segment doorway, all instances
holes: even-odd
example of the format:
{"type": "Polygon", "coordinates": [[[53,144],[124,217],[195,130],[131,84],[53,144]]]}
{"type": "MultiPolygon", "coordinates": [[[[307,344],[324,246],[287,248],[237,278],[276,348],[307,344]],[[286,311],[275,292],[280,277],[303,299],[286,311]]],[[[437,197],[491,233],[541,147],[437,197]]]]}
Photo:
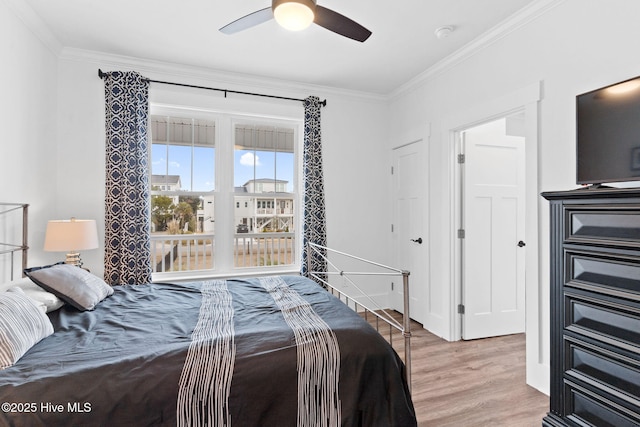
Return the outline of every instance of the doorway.
{"type": "Polygon", "coordinates": [[[461,198],[459,218],[461,222],[459,230],[461,267],[461,302],[457,308],[461,316],[461,337],[466,340],[525,332],[525,230],[526,212],[525,205],[526,173],[524,113],[513,114],[462,130],[459,134],[460,192],[461,198]]]}
{"type": "Polygon", "coordinates": [[[459,152],[459,140],[462,131],[483,123],[522,112],[524,116],[525,127],[526,187],[525,250],[526,324],[526,349],[527,383],[537,389],[548,392],[549,388],[548,343],[549,318],[548,287],[544,285],[546,275],[540,275],[549,267],[545,263],[545,257],[540,258],[540,248],[547,245],[548,234],[540,235],[540,221],[545,222],[548,217],[546,206],[541,200],[538,173],[539,131],[539,103],[542,97],[542,82],[535,82],[511,92],[505,93],[485,102],[460,110],[443,120],[442,128],[445,140],[449,142],[449,149],[446,154],[450,173],[450,219],[449,226],[451,262],[449,266],[451,278],[447,303],[448,313],[448,329],[442,329],[444,337],[452,341],[461,340],[462,322],[463,315],[458,314],[458,305],[462,303],[462,279],[461,240],[457,235],[456,230],[461,223],[460,214],[461,190],[459,166],[455,161],[459,152]]]}

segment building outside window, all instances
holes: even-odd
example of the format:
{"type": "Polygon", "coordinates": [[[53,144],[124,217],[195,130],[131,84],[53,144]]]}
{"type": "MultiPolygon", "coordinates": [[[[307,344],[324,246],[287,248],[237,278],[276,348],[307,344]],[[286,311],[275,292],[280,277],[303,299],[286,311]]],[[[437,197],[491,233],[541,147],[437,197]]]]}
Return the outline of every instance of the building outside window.
{"type": "Polygon", "coordinates": [[[297,186],[298,142],[300,122],[238,118],[197,112],[190,114],[157,114],[153,109],[150,117],[151,167],[152,263],[155,267],[154,278],[177,276],[215,276],[241,271],[259,272],[280,269],[297,270],[299,265],[298,232],[298,194],[297,186]]]}

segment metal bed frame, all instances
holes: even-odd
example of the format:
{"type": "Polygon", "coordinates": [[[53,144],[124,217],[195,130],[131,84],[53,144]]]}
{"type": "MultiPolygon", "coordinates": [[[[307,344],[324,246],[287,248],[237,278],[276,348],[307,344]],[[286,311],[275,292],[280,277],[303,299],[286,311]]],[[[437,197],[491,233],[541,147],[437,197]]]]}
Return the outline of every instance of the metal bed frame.
{"type": "Polygon", "coordinates": [[[375,316],[375,328],[380,334],[380,320],[389,327],[389,342],[393,347],[393,329],[399,331],[404,338],[404,359],[407,383],[411,392],[411,328],[409,310],[409,271],[395,268],[310,242],[308,242],[307,270],[309,277],[326,286],[329,291],[349,306],[353,302],[353,308],[356,312],[363,313],[366,320],[369,313],[375,316]],[[351,277],[355,276],[383,276],[402,277],[403,289],[403,304],[402,323],[398,322],[385,308],[380,307],[378,303],[358,286],[351,277]],[[342,271],[328,257],[329,253],[337,255],[383,269],[379,272],[342,271]],[[367,300],[365,304],[329,282],[329,276],[339,276],[360,292],[362,297],[367,300]],[[310,263],[313,253],[327,262],[327,271],[312,271],[310,263]]]}
{"type": "Polygon", "coordinates": [[[0,215],[4,215],[17,210],[22,210],[22,244],[17,244],[0,242],[0,255],[6,254],[10,254],[10,261],[11,265],[10,270],[10,276],[13,281],[14,278],[14,268],[15,264],[14,259],[14,254],[17,252],[21,252],[21,276],[23,270],[27,267],[28,251],[28,210],[29,204],[13,203],[0,203],[0,215]]]}
{"type": "MultiPolygon", "coordinates": [[[[404,359],[407,384],[411,392],[411,330],[409,310],[409,271],[395,268],[346,253],[309,242],[308,247],[309,251],[308,262],[308,275],[325,286],[334,295],[357,312],[364,314],[364,318],[368,321],[368,314],[375,316],[375,328],[380,334],[380,320],[389,327],[389,342],[393,347],[393,330],[399,331],[404,340],[404,359]],[[402,277],[403,289],[403,304],[402,323],[398,322],[385,308],[380,307],[378,303],[358,286],[352,278],[356,276],[381,276],[402,277]],[[333,254],[383,269],[379,272],[345,271],[339,268],[328,258],[328,254],[333,254]],[[362,297],[367,300],[366,304],[335,286],[328,280],[330,276],[339,276],[360,292],[362,297]],[[327,262],[327,271],[311,271],[310,262],[312,252],[327,262]]],[[[0,216],[4,215],[17,210],[22,210],[22,244],[0,242],[0,255],[10,254],[11,265],[10,269],[11,279],[14,280],[14,256],[16,252],[21,252],[22,271],[27,267],[28,251],[28,210],[29,204],[13,203],[0,203],[0,216]]]]}

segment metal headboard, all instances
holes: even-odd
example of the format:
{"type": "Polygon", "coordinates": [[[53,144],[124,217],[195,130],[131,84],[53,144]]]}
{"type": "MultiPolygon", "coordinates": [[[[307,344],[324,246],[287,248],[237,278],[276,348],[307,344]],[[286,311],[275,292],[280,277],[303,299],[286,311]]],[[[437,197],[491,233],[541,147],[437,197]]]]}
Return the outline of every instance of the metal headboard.
{"type": "MultiPolygon", "coordinates": [[[[336,295],[348,305],[352,302],[356,311],[363,308],[365,315],[370,313],[376,317],[375,327],[380,332],[378,319],[388,325],[390,329],[394,329],[400,332],[404,339],[404,359],[407,383],[411,391],[411,332],[409,308],[409,271],[392,267],[309,242],[308,243],[309,254],[313,253],[327,262],[327,271],[313,271],[308,267],[308,275],[326,286],[332,294],[336,295]],[[380,307],[377,302],[364,291],[351,279],[355,276],[391,276],[402,277],[403,287],[403,304],[402,323],[398,322],[386,309],[380,307]],[[327,258],[330,253],[377,267],[383,270],[379,272],[344,271],[337,267],[327,258]],[[340,276],[361,293],[360,297],[364,297],[368,302],[357,301],[355,297],[351,296],[329,283],[329,276],[340,276]]],[[[389,342],[393,346],[393,334],[389,333],[389,342]]],[[[311,260],[311,254],[306,259],[311,260]]]]}
{"type": "Polygon", "coordinates": [[[28,253],[28,210],[29,204],[13,203],[0,203],[0,215],[4,215],[17,210],[22,210],[22,240],[21,244],[8,242],[0,242],[0,255],[6,254],[10,254],[10,264],[11,262],[10,273],[11,279],[14,279],[14,265],[15,267],[14,257],[16,252],[21,252],[21,276],[23,270],[27,267],[28,253]]]}

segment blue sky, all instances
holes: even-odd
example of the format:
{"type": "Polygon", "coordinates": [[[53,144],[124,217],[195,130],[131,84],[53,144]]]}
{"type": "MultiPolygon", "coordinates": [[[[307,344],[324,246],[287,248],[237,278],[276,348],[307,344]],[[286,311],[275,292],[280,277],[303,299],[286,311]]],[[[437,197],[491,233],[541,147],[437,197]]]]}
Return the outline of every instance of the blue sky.
{"type": "MultiPolygon", "coordinates": [[[[214,173],[215,153],[213,148],[193,147],[193,188],[191,188],[191,165],[192,159],[191,146],[169,146],[168,153],[165,144],[153,144],[151,161],[152,165],[152,174],[158,174],[181,175],[182,190],[203,191],[214,191],[214,173]]],[[[235,150],[234,157],[234,186],[241,186],[253,178],[272,178],[288,181],[288,191],[293,191],[293,165],[294,157],[293,153],[239,150],[235,150]]]]}

